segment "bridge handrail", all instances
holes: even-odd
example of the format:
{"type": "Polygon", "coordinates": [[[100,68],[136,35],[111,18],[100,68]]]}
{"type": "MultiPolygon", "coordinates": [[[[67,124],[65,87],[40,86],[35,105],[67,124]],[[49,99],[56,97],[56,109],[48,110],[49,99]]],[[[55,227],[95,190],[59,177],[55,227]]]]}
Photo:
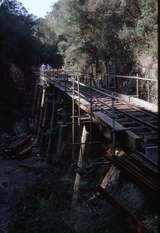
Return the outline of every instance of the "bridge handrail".
{"type": "Polygon", "coordinates": [[[144,78],[137,76],[129,76],[119,75],[111,74],[107,74],[107,76],[113,76],[122,78],[131,79],[141,80],[145,81],[149,81],[158,82],[158,79],[144,78]]]}
{"type": "MultiPolygon", "coordinates": [[[[129,75],[125,75],[115,74],[110,73],[106,74],[108,76],[112,76],[121,78],[130,79],[130,78],[133,79],[148,81],[158,82],[158,79],[145,78],[134,75],[134,76],[129,75]]],[[[80,71],[77,71],[75,72],[71,70],[63,70],[65,71],[61,71],[60,70],[61,74],[66,75],[66,74],[71,75],[89,75],[87,72],[86,74],[80,71]]],[[[45,73],[43,74],[50,72],[47,70],[42,72],[45,73]]],[[[53,72],[54,72],[54,69],[49,70],[53,72]]],[[[55,71],[58,73],[58,70],[55,71]]]]}

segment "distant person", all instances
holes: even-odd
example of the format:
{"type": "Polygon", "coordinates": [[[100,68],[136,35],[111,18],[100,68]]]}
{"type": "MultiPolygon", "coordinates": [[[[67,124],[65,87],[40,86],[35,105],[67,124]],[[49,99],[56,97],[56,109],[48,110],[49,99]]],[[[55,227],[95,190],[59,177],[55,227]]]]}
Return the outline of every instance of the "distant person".
{"type": "Polygon", "coordinates": [[[45,75],[44,74],[46,68],[46,65],[44,64],[42,64],[40,68],[40,69],[41,74],[45,75]]]}
{"type": "Polygon", "coordinates": [[[46,67],[46,68],[48,72],[51,68],[51,67],[48,63],[46,67]]]}

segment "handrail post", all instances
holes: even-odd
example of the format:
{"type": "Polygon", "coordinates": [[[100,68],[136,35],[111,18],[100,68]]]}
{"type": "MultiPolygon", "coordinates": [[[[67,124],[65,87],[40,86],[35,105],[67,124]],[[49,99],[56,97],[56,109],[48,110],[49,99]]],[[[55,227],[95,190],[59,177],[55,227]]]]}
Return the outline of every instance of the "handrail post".
{"type": "Polygon", "coordinates": [[[72,102],[72,158],[74,161],[75,156],[74,158],[74,150],[75,136],[75,98],[74,100],[75,96],[75,76],[73,73],[72,86],[73,90],[72,91],[72,96],[73,94],[72,99],[73,97],[72,102]]]}
{"type": "Polygon", "coordinates": [[[149,81],[147,81],[147,90],[148,102],[150,101],[150,92],[149,81]]]}
{"type": "Polygon", "coordinates": [[[113,150],[113,157],[115,154],[115,108],[114,103],[115,99],[114,92],[112,92],[112,136],[113,150]]]}
{"type": "Polygon", "coordinates": [[[65,87],[65,91],[66,93],[67,86],[67,82],[66,78],[67,76],[65,70],[64,72],[64,77],[65,87]]]}
{"type": "Polygon", "coordinates": [[[115,74],[113,77],[113,81],[114,85],[112,93],[112,120],[113,118],[112,125],[113,123],[112,128],[112,139],[113,141],[112,140],[113,146],[113,157],[115,155],[115,151],[116,141],[116,137],[115,132],[116,134],[115,129],[115,95],[116,85],[115,74]]]}
{"type": "Polygon", "coordinates": [[[138,99],[139,97],[139,82],[137,78],[136,83],[136,95],[138,99]]]}

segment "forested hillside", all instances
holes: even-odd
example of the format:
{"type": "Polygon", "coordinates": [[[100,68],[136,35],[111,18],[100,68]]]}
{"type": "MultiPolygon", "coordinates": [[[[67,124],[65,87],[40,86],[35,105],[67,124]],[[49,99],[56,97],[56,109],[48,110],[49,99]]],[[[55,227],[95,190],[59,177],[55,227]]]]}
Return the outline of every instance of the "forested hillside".
{"type": "Polygon", "coordinates": [[[157,74],[157,0],[133,0],[129,1],[125,0],[110,0],[106,1],[102,0],[59,0],[52,8],[45,19],[48,25],[57,35],[59,42],[58,44],[59,50],[64,57],[66,67],[75,67],[81,70],[88,66],[90,64],[94,65],[97,74],[102,71],[103,77],[108,70],[108,66],[114,66],[117,73],[126,75],[130,73],[146,76],[150,71],[149,75],[155,78],[157,74]]]}
{"type": "MultiPolygon", "coordinates": [[[[45,30],[44,32],[42,26],[39,26],[40,19],[38,19],[34,16],[28,13],[21,3],[15,0],[1,0],[0,3],[0,103],[1,107],[0,122],[0,127],[5,127],[14,124],[15,120],[25,116],[29,116],[29,112],[26,106],[27,101],[29,101],[31,106],[30,94],[32,93],[34,78],[34,72],[40,64],[45,63],[59,67],[62,62],[61,56],[57,54],[57,50],[56,41],[54,41],[54,36],[53,34],[49,37],[53,39],[51,44],[47,39],[47,34],[45,30]]],[[[46,26],[44,26],[46,30],[46,26]]]]}

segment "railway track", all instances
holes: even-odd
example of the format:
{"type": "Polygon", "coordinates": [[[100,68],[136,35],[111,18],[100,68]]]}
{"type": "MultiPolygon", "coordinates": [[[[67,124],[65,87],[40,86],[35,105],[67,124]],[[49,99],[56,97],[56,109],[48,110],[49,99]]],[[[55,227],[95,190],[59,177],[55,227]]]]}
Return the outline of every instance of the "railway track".
{"type": "MultiPolygon", "coordinates": [[[[141,151],[137,151],[136,153],[139,157],[143,157],[143,160],[145,160],[153,165],[157,166],[158,164],[156,160],[155,161],[145,156],[145,148],[147,148],[151,146],[151,145],[156,147],[158,143],[158,116],[155,114],[139,108],[124,102],[125,101],[118,100],[120,99],[116,97],[114,103],[114,117],[113,115],[111,94],[109,93],[104,94],[99,92],[99,91],[94,89],[93,91],[92,89],[92,107],[93,111],[101,111],[112,118],[115,117],[116,122],[120,124],[128,130],[132,131],[136,135],[141,137],[144,146],[141,151]]],[[[81,94],[82,92],[85,97],[87,94],[87,99],[89,102],[91,98],[90,95],[89,88],[84,87],[84,86],[80,88],[81,94]]]]}
{"type": "MultiPolygon", "coordinates": [[[[152,153],[154,152],[156,154],[158,150],[158,117],[154,114],[144,110],[131,105],[125,103],[116,98],[114,102],[114,117],[113,115],[112,104],[112,100],[109,95],[109,97],[104,96],[103,94],[96,96],[94,94],[96,91],[93,93],[92,106],[93,111],[100,111],[107,115],[111,118],[115,117],[115,121],[141,138],[143,146],[141,149],[141,151],[137,152],[142,158],[142,156],[151,163],[157,166],[158,162],[158,157],[157,159],[158,154],[153,156],[153,158],[148,155],[146,157],[146,149],[152,148],[152,152],[149,151],[148,153],[152,153]]],[[[88,94],[88,89],[87,91],[81,90],[82,91],[84,95],[88,94]]]]}
{"type": "MultiPolygon", "coordinates": [[[[121,100],[115,94],[114,103],[114,111],[115,121],[121,125],[141,138],[142,142],[142,146],[141,150],[138,150],[125,157],[119,158],[118,157],[111,159],[115,164],[120,167],[135,180],[146,190],[146,187],[151,193],[159,192],[158,179],[158,164],[157,160],[152,159],[152,154],[148,157],[146,154],[146,148],[151,147],[158,147],[158,117],[156,114],[143,109],[132,105],[121,100]]],[[[111,92],[88,87],[82,83],[80,83],[79,90],[80,92],[78,92],[78,88],[75,84],[75,92],[77,96],[79,93],[79,97],[82,98],[91,103],[91,107],[93,112],[100,111],[102,112],[111,118],[113,118],[113,103],[112,99],[113,97],[111,92]]],[[[72,92],[72,82],[68,82],[59,84],[64,86],[66,92],[72,92]]]]}
{"type": "MultiPolygon", "coordinates": [[[[152,145],[157,145],[158,143],[158,116],[155,114],[143,109],[137,107],[125,102],[121,100],[115,95],[114,106],[114,112],[115,120],[120,124],[137,135],[141,137],[146,147],[152,145]]],[[[85,99],[89,102],[93,101],[92,102],[92,110],[95,111],[101,111],[112,118],[113,118],[112,103],[112,97],[111,92],[106,90],[106,92],[92,88],[88,87],[84,84],[80,84],[80,97],[85,99]]],[[[67,85],[67,89],[71,90],[72,86],[70,82],[67,85]]],[[[74,89],[76,90],[74,91],[78,93],[78,89],[74,89]]]]}
{"type": "MultiPolygon", "coordinates": [[[[130,129],[139,135],[144,135],[143,130],[144,132],[144,125],[145,127],[145,134],[146,132],[150,133],[153,132],[157,133],[158,128],[157,123],[158,125],[158,116],[155,115],[157,114],[151,113],[149,112],[124,102],[124,101],[119,100],[119,98],[115,97],[114,105],[115,109],[115,113],[116,121],[120,123],[122,125],[130,129]],[[136,130],[138,127],[138,133],[136,130]]],[[[92,97],[93,95],[92,102],[93,107],[92,105],[94,111],[99,110],[101,110],[112,117],[113,117],[112,110],[112,98],[111,94],[107,93],[100,93],[98,90],[94,89],[92,91],[92,97]]],[[[84,94],[84,96],[87,96],[87,100],[90,101],[90,94],[89,90],[90,88],[82,86],[80,88],[80,92],[84,94]]]]}

